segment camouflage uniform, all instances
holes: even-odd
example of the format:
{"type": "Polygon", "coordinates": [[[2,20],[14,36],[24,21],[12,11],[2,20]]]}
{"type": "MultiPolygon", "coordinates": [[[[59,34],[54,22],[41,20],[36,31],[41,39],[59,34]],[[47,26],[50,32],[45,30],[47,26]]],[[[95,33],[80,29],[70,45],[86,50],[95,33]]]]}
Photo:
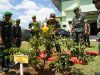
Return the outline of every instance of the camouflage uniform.
{"type": "MultiPolygon", "coordinates": [[[[8,11],[7,10],[4,14],[4,20],[2,21],[0,21],[0,26],[1,30],[0,31],[2,39],[3,42],[0,46],[2,45],[5,47],[1,48],[0,47],[2,55],[1,57],[2,59],[2,67],[3,71],[8,71],[9,69],[8,70],[8,66],[10,63],[10,55],[9,50],[12,46],[12,23],[10,21],[6,21],[5,19],[6,15],[8,17],[11,17],[12,13],[8,11]],[[7,52],[4,51],[7,50],[7,52]],[[6,57],[8,58],[5,58],[6,57]]],[[[10,19],[11,18],[9,18],[9,19],[10,19]]]]}
{"type": "MultiPolygon", "coordinates": [[[[54,31],[55,31],[60,28],[59,20],[58,22],[55,18],[55,14],[53,13],[50,14],[51,18],[47,21],[47,25],[53,25],[54,27],[54,31]]],[[[61,49],[59,43],[55,44],[55,45],[57,52],[61,52],[61,49]]],[[[47,50],[51,50],[49,46],[48,45],[47,50]]],[[[56,31],[55,34],[56,36],[56,31]]],[[[52,39],[54,38],[49,38],[52,39]]],[[[54,36],[54,35],[53,34],[53,36],[54,36]]]]}
{"type": "MultiPolygon", "coordinates": [[[[13,33],[14,43],[15,47],[18,47],[18,49],[21,45],[21,27],[18,25],[14,25],[13,28],[13,33]]],[[[16,21],[20,21],[18,18],[16,21]]]]}
{"type": "Polygon", "coordinates": [[[90,25],[87,21],[85,24],[84,31],[85,31],[84,34],[85,45],[88,47],[90,47],[90,41],[89,37],[90,33],[90,25]]]}
{"type": "MultiPolygon", "coordinates": [[[[79,43],[79,34],[84,32],[84,27],[85,21],[84,23],[85,19],[84,16],[80,15],[78,16],[74,16],[72,22],[72,26],[73,36],[74,42],[79,43]]],[[[83,37],[83,39],[84,39],[84,38],[83,37]]]]}
{"type": "MultiPolygon", "coordinates": [[[[40,23],[36,21],[34,22],[29,23],[29,29],[31,29],[30,32],[32,35],[37,35],[35,36],[39,37],[39,35],[40,23]]],[[[32,16],[32,19],[36,18],[36,16],[32,16]]]]}

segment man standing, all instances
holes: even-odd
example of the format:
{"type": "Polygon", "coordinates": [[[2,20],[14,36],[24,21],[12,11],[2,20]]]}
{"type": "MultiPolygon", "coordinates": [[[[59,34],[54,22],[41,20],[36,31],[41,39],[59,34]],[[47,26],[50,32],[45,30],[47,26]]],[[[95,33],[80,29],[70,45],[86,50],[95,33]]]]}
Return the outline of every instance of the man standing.
{"type": "Polygon", "coordinates": [[[85,22],[84,31],[85,43],[87,47],[90,47],[90,41],[89,37],[90,33],[90,25],[87,21],[87,19],[85,22]]]}
{"type": "Polygon", "coordinates": [[[38,35],[40,28],[40,23],[38,21],[37,23],[36,16],[32,16],[32,21],[33,22],[29,23],[29,29],[31,34],[33,35],[37,35],[38,37],[39,33],[38,35]]]}
{"type": "Polygon", "coordinates": [[[2,67],[3,71],[8,71],[9,70],[8,66],[10,62],[10,56],[9,58],[10,55],[9,50],[12,46],[12,23],[10,21],[12,14],[12,12],[8,11],[7,10],[4,14],[3,19],[4,20],[0,21],[0,46],[4,46],[4,48],[1,48],[2,54],[2,67]],[[7,50],[7,52],[4,51],[7,50]],[[6,59],[6,57],[7,57],[7,58],[6,59]]]}
{"type": "MultiPolygon", "coordinates": [[[[78,44],[79,43],[79,39],[80,39],[79,36],[82,36],[82,39],[84,39],[84,37],[82,36],[84,32],[85,18],[84,18],[85,17],[80,14],[80,9],[78,7],[74,8],[74,11],[73,12],[74,12],[75,16],[73,17],[73,20],[72,20],[72,29],[71,29],[71,32],[73,32],[73,38],[75,43],[76,42],[78,44]]],[[[83,41],[85,41],[83,40],[83,41]]]]}
{"type": "MultiPolygon", "coordinates": [[[[59,21],[56,20],[56,16],[55,13],[50,13],[50,18],[51,19],[47,20],[47,25],[48,25],[52,26],[51,25],[55,28],[54,29],[55,35],[58,30],[59,30],[60,26],[59,21]]],[[[58,44],[55,44],[56,50],[57,52],[61,52],[60,44],[56,43],[58,44]]],[[[48,44],[47,50],[50,50],[50,48],[48,44]]],[[[51,39],[53,39],[52,37],[51,39]]]]}
{"type": "Polygon", "coordinates": [[[99,40],[98,43],[98,48],[99,52],[98,50],[98,55],[100,55],[100,0],[93,0],[93,4],[94,4],[97,10],[99,10],[99,13],[97,21],[97,28],[98,32],[97,36],[99,40]]]}
{"type": "Polygon", "coordinates": [[[15,47],[18,47],[18,49],[21,45],[21,34],[22,36],[21,32],[20,21],[20,19],[16,19],[16,25],[13,26],[13,35],[14,43],[15,47]]]}

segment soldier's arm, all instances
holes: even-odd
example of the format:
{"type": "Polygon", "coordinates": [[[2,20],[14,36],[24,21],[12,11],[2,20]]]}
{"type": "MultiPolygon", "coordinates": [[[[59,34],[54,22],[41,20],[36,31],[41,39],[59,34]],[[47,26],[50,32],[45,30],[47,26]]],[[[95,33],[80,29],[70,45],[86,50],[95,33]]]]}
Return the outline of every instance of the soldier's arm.
{"type": "Polygon", "coordinates": [[[57,26],[55,27],[60,28],[60,24],[59,21],[56,22],[57,26]]]}
{"type": "Polygon", "coordinates": [[[88,22],[88,29],[89,29],[88,33],[90,36],[90,24],[88,22]]]}
{"type": "Polygon", "coordinates": [[[32,23],[29,23],[29,31],[33,31],[32,30],[33,26],[32,28],[32,23]]]}
{"type": "Polygon", "coordinates": [[[71,33],[73,32],[74,26],[74,19],[73,17],[72,22],[71,33]]]}
{"type": "Polygon", "coordinates": [[[32,27],[32,24],[30,22],[29,25],[29,31],[32,27]]]}
{"type": "Polygon", "coordinates": [[[22,36],[22,30],[20,25],[20,29],[19,27],[20,31],[19,32],[20,34],[20,39],[22,36]]]}
{"type": "Polygon", "coordinates": [[[41,24],[38,22],[38,28],[40,29],[41,24]]]}
{"type": "Polygon", "coordinates": [[[55,32],[59,32],[58,31],[61,27],[60,28],[60,24],[58,20],[56,23],[56,28],[55,32]]]}

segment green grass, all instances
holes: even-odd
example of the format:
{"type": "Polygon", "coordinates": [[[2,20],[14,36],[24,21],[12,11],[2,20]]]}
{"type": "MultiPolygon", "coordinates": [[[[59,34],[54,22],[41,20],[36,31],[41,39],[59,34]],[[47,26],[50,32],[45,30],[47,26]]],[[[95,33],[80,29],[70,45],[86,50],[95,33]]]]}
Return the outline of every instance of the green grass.
{"type": "Polygon", "coordinates": [[[76,68],[78,68],[83,72],[84,72],[85,75],[95,75],[95,72],[100,72],[100,57],[96,56],[94,60],[92,61],[87,65],[75,65],[76,68]]]}
{"type": "MultiPolygon", "coordinates": [[[[98,57],[94,57],[94,60],[92,61],[87,65],[75,65],[76,68],[78,68],[86,74],[84,75],[95,75],[95,72],[100,72],[100,57],[96,56],[98,57]]],[[[95,42],[92,41],[91,43],[91,47],[89,48],[84,49],[87,51],[98,51],[98,46],[97,42],[93,41],[95,42]]],[[[24,42],[26,41],[22,42],[21,50],[22,49],[26,49],[24,50],[29,49],[29,47],[28,42],[24,42]]]]}
{"type": "MultiPolygon", "coordinates": [[[[85,75],[95,75],[95,72],[100,72],[100,57],[98,56],[94,57],[94,60],[92,61],[87,65],[76,65],[74,66],[78,68],[85,73],[85,75]]],[[[98,43],[94,41],[91,42],[91,47],[84,49],[87,51],[98,51],[98,43]]]]}
{"type": "Polygon", "coordinates": [[[98,42],[92,41],[91,44],[92,45],[88,48],[86,48],[86,51],[97,51],[98,49],[98,42]]]}
{"type": "Polygon", "coordinates": [[[29,49],[29,43],[25,41],[23,41],[21,46],[21,50],[22,49],[26,50],[29,49]]]}

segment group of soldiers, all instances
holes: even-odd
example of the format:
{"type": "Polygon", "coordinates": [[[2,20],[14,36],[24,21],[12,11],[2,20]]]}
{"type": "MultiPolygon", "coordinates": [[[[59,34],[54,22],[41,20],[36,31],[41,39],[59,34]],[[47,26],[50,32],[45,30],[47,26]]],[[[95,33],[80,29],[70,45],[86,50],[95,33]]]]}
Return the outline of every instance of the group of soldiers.
{"type": "MultiPolygon", "coordinates": [[[[74,42],[79,43],[80,41],[78,40],[80,40],[79,36],[80,34],[84,36],[81,38],[83,38],[86,44],[87,43],[86,47],[87,46],[90,46],[90,42],[89,38],[90,32],[90,26],[86,19],[83,15],[80,14],[80,9],[77,7],[76,7],[73,12],[75,13],[75,17],[74,15],[72,22],[72,27],[71,31],[73,34],[73,38],[74,42]]],[[[93,0],[92,2],[95,6],[95,7],[99,12],[98,18],[97,21],[97,30],[98,34],[97,32],[97,37],[99,41],[98,42],[98,55],[100,55],[100,0],[93,0]]]]}
{"type": "MultiPolygon", "coordinates": [[[[12,24],[10,21],[11,18],[13,14],[11,13],[13,12],[7,11],[4,13],[3,20],[0,21],[0,49],[2,54],[1,59],[2,57],[1,67],[2,65],[2,70],[4,71],[8,71],[9,69],[10,58],[5,58],[6,56],[9,57],[10,55],[9,51],[8,53],[4,53],[6,52],[3,50],[8,50],[12,47],[15,46],[13,47],[18,47],[18,49],[21,45],[21,39],[22,35],[21,31],[20,22],[21,20],[20,19],[16,19],[16,23],[17,24],[13,25],[12,24]]],[[[90,29],[89,24],[83,15],[80,14],[80,9],[77,7],[76,7],[73,12],[75,13],[75,17],[74,15],[72,22],[72,27],[71,31],[73,34],[73,38],[74,42],[79,43],[79,35],[81,34],[85,37],[84,41],[88,43],[87,46],[90,46],[89,36],[90,34],[90,29]]],[[[40,23],[36,20],[36,16],[32,16],[32,21],[33,22],[29,23],[29,29],[31,34],[33,35],[37,35],[38,38],[38,33],[40,29],[40,23]]],[[[56,15],[53,13],[50,14],[50,19],[46,21],[47,25],[53,25],[55,27],[54,31],[57,32],[59,30],[60,26],[59,22],[56,19],[56,15]]],[[[98,10],[100,10],[100,0],[93,0],[93,4],[95,5],[98,10]]],[[[100,32],[100,13],[98,17],[97,24],[98,32],[100,32]]],[[[55,45],[57,52],[61,51],[60,46],[59,44],[55,44],[55,45]]],[[[50,50],[49,44],[47,47],[47,50],[50,50]]],[[[100,53],[100,42],[99,44],[99,55],[100,53]]],[[[99,35],[100,37],[100,34],[99,35]]]]}
{"type": "MultiPolygon", "coordinates": [[[[4,12],[3,18],[4,19],[0,20],[0,43],[1,57],[2,61],[1,62],[2,70],[6,72],[10,70],[8,69],[12,66],[8,66],[10,65],[10,57],[9,59],[10,55],[9,50],[13,47],[15,47],[20,48],[21,44],[22,35],[20,23],[21,20],[20,19],[16,19],[16,23],[14,26],[11,21],[11,16],[12,18],[13,13],[9,11],[5,11],[7,12],[4,12]],[[8,52],[5,52],[5,50],[8,50],[8,52]]],[[[30,32],[32,35],[32,36],[36,35],[38,39],[39,35],[38,34],[40,30],[41,24],[36,20],[36,16],[32,16],[32,21],[33,22],[29,23],[29,28],[30,32]]],[[[50,14],[50,18],[47,22],[47,25],[54,25],[55,29],[54,31],[56,31],[59,27],[60,29],[60,25],[59,23],[56,19],[56,15],[53,13],[50,14]]],[[[51,48],[49,46],[48,45],[47,49],[51,48]]],[[[56,45],[57,47],[58,49],[58,45],[56,45]]]]}
{"type": "Polygon", "coordinates": [[[10,21],[13,14],[11,13],[13,12],[7,11],[5,12],[4,13],[3,18],[0,22],[0,50],[2,61],[1,62],[2,70],[6,72],[7,70],[8,72],[10,65],[9,67],[10,63],[10,53],[9,52],[10,48],[14,46],[14,47],[18,47],[18,49],[21,45],[21,30],[20,23],[20,19],[16,19],[16,23],[17,24],[13,25],[12,24],[10,21]],[[5,50],[8,50],[8,52],[5,52],[5,50]]]}

